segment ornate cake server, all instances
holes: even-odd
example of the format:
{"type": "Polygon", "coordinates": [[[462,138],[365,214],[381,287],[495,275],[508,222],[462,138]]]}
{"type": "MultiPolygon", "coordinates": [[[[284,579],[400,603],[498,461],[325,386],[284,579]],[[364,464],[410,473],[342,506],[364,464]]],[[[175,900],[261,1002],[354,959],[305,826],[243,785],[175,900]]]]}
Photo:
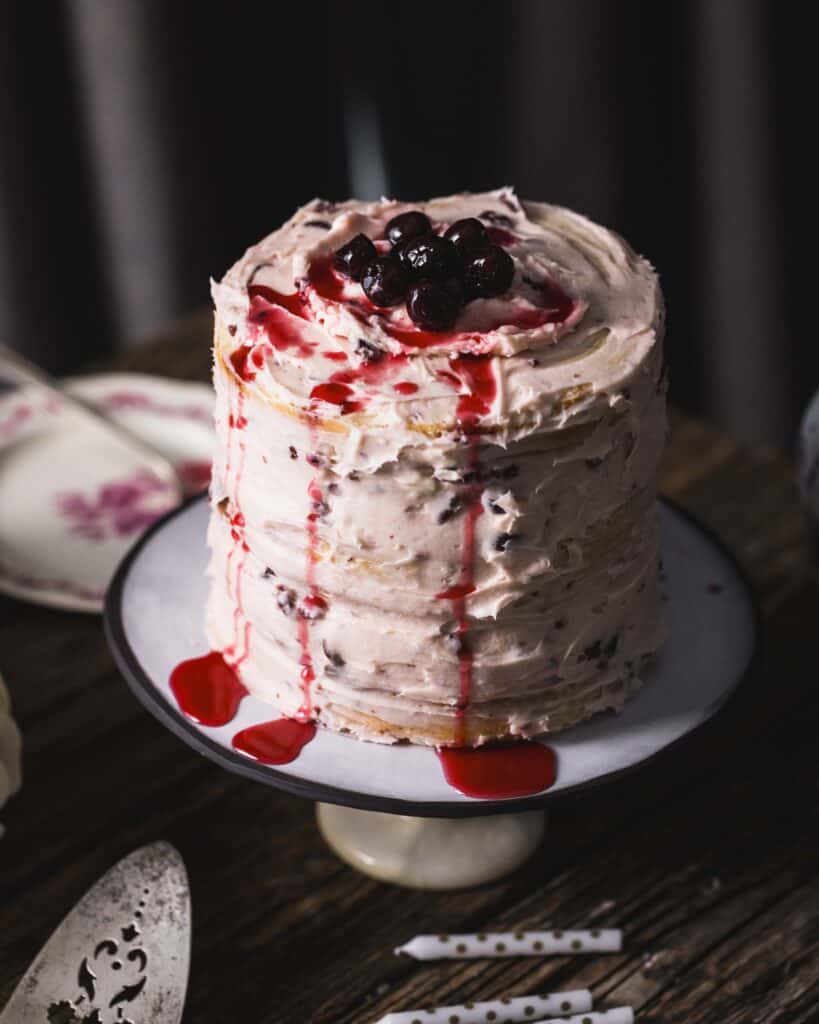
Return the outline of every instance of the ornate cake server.
{"type": "Polygon", "coordinates": [[[108,871],[67,915],[29,968],[0,1017],[0,1024],[180,1024],[188,979],[191,919],[187,874],[180,855],[169,843],[159,842],[135,851],[108,871]]]}

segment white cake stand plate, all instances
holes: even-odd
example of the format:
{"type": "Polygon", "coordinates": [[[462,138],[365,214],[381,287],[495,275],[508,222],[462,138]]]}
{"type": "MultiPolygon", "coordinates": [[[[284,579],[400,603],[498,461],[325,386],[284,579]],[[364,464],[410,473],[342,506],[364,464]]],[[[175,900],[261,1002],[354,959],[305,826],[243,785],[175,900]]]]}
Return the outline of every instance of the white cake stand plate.
{"type": "Polygon", "coordinates": [[[416,746],[371,744],[321,730],[292,763],[271,768],[233,749],[232,738],[241,730],[277,717],[276,709],[252,696],[245,697],[229,725],[211,728],[195,724],[179,711],[169,685],[170,673],[180,662],[207,653],[204,631],[207,501],[199,497],[161,520],[133,548],[114,577],[106,598],[105,627],[114,657],[137,698],[184,742],[228,770],[319,802],[319,825],[326,840],[343,859],[375,877],[414,887],[445,889],[480,884],[516,868],[541,843],[545,825],[544,810],[551,800],[646,764],[713,716],[745,676],[757,649],[757,616],[750,590],[734,559],[715,537],[680,509],[663,500],[660,506],[669,638],[641,689],[620,714],[605,714],[547,739],[557,758],[557,780],[549,790],[521,798],[483,800],[465,796],[448,785],[435,750],[416,746]]]}

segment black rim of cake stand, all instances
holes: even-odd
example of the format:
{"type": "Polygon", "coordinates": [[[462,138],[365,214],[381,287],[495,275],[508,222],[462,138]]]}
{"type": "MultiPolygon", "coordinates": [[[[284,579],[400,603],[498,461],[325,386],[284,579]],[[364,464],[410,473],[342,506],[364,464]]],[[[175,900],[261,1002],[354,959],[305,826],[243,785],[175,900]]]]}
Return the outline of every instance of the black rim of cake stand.
{"type": "MultiPolygon", "coordinates": [[[[103,619],[106,639],[115,661],[131,691],[145,708],[178,738],[197,752],[230,772],[277,788],[299,797],[363,810],[433,818],[462,818],[543,810],[556,802],[619,780],[675,752],[694,737],[730,703],[742,683],[753,671],[760,660],[762,641],[762,616],[755,593],[746,573],[733,554],[716,533],[672,499],[661,495],[659,500],[695,528],[723,554],[743,585],[752,612],[753,644],[750,656],[731,689],[705,711],[703,719],[677,739],[632,765],[555,792],[547,791],[529,796],[497,800],[444,801],[413,801],[362,793],[300,778],[254,761],[211,740],[202,730],[169,704],[143,668],[126,637],[123,621],[122,606],[125,585],[134,563],[150,540],[171,520],[185,513],[191,505],[207,499],[207,491],[193,496],[152,524],[128,552],[114,574],[105,596],[103,619]]],[[[363,742],[351,737],[350,742],[363,742]]]]}

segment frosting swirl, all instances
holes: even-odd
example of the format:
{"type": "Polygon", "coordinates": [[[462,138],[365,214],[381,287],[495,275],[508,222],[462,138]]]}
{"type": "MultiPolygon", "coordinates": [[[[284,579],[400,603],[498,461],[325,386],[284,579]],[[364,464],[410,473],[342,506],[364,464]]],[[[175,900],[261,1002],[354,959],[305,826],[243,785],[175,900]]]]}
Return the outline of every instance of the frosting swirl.
{"type": "Polygon", "coordinates": [[[245,375],[272,398],[308,400],[315,386],[342,372],[346,403],[328,401],[323,416],[365,413],[365,420],[385,415],[384,405],[401,407],[397,419],[451,424],[455,413],[451,384],[439,376],[449,360],[463,354],[492,356],[499,383],[497,397],[484,417],[485,428],[506,428],[506,410],[514,410],[514,419],[562,417],[568,401],[621,387],[652,347],[661,314],[660,293],[651,267],[612,233],[567,210],[535,203],[521,203],[510,189],[492,193],[454,196],[418,204],[345,202],[331,208],[317,200],[298,211],[288,223],[248,251],[212,291],[220,314],[251,347],[245,375]],[[358,285],[331,271],[331,253],[361,231],[379,239],[389,218],[409,208],[420,208],[441,228],[459,218],[481,215],[491,230],[501,233],[516,267],[514,284],[505,297],[473,300],[463,310],[453,331],[438,334],[417,329],[401,306],[388,311],[371,306],[358,285]],[[385,366],[356,375],[348,372],[370,364],[373,353],[390,356],[385,366]],[[395,391],[396,382],[416,386],[395,391]],[[530,360],[508,359],[526,352],[530,360]]]}

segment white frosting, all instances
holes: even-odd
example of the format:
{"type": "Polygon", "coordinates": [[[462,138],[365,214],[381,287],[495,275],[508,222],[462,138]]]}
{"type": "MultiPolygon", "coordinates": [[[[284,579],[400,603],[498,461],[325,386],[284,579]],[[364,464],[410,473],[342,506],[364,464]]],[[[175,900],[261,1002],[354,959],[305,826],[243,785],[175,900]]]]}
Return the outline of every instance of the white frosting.
{"type": "Polygon", "coordinates": [[[661,344],[662,302],[653,270],[617,236],[564,209],[519,201],[509,190],[415,204],[347,202],[331,209],[316,201],[251,249],[213,289],[217,313],[215,356],[217,455],[212,493],[209,638],[234,660],[246,686],[292,715],[304,710],[303,661],[315,672],[309,707],[320,723],[375,739],[409,738],[418,742],[466,741],[559,729],[604,707],[619,707],[639,682],[640,663],[659,645],[658,538],[654,507],[656,466],[666,436],[661,344]],[[357,283],[337,284],[339,302],[326,299],[309,283],[330,252],[361,231],[379,238],[388,219],[409,208],[422,208],[436,224],[489,212],[511,235],[517,276],[508,295],[467,305],[453,335],[424,337],[425,349],[412,343],[404,307],[380,314],[367,304],[357,283]],[[436,597],[463,578],[467,522],[474,519],[474,590],[465,600],[467,643],[472,655],[466,716],[459,715],[465,668],[456,601],[436,597]],[[502,320],[536,319],[543,290],[555,285],[571,296],[568,317],[528,329],[496,325],[502,320]],[[470,429],[464,427],[463,403],[480,365],[495,387],[470,429]],[[247,289],[250,284],[300,299],[295,316],[247,289]],[[323,401],[313,391],[341,373],[346,405],[323,401]],[[320,594],[327,608],[305,606],[310,593],[320,594]],[[305,522],[317,499],[312,542],[305,522]],[[389,354],[367,364],[374,346],[389,354]],[[485,358],[457,361],[460,352],[485,358]],[[312,552],[315,580],[307,580],[312,552]]]}

